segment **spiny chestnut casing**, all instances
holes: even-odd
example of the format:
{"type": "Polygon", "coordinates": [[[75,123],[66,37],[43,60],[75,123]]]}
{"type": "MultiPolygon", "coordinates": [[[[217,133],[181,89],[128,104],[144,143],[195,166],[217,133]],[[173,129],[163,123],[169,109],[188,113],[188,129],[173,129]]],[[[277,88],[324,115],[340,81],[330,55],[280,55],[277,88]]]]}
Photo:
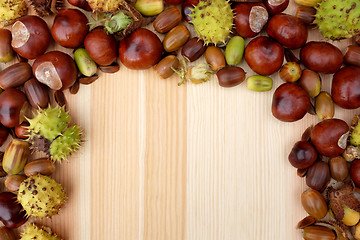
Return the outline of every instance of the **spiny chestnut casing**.
{"type": "Polygon", "coordinates": [[[58,238],[56,234],[52,232],[50,228],[37,226],[33,223],[28,225],[27,225],[22,234],[21,235],[22,238],[21,239],[25,240],[29,239],[50,240],[60,240],[62,239],[58,238]]]}
{"type": "Polygon", "coordinates": [[[349,127],[345,121],[338,119],[327,119],[315,125],[311,132],[311,141],[319,153],[325,156],[330,157],[334,157],[339,155],[343,153],[346,147],[346,143],[349,132],[349,127]]]}
{"type": "Polygon", "coordinates": [[[27,161],[30,154],[30,144],[24,141],[13,139],[6,149],[4,155],[2,163],[3,167],[4,170],[9,174],[17,174],[22,171],[27,161]]]}
{"type": "Polygon", "coordinates": [[[19,188],[19,192],[17,197],[18,201],[22,205],[28,216],[33,216],[41,218],[46,217],[50,217],[58,213],[60,209],[67,199],[67,197],[62,186],[54,180],[47,176],[42,175],[38,174],[38,175],[29,177],[24,181],[21,184],[19,188]]]}

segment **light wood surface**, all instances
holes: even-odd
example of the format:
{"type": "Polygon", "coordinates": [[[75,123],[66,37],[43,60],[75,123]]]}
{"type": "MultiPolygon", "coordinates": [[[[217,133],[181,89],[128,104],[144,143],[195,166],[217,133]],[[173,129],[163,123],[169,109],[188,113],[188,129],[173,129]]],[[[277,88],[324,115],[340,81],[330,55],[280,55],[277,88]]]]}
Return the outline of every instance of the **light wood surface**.
{"type": "MultiPolygon", "coordinates": [[[[71,158],[70,162],[59,165],[53,177],[63,184],[70,199],[57,217],[43,221],[63,238],[71,240],[261,240],[293,240],[302,239],[300,231],[296,229],[296,223],[306,215],[300,204],[300,193],[306,189],[304,179],[299,178],[287,159],[289,151],[307,127],[318,122],[317,116],[308,115],[296,123],[284,123],[277,120],[271,115],[271,101],[274,90],[282,83],[277,74],[273,74],[274,86],[270,92],[258,93],[247,90],[245,82],[236,87],[228,89],[219,87],[216,77],[201,85],[188,84],[178,87],[176,76],[166,80],[159,79],[151,69],[144,71],[131,71],[122,66],[117,74],[101,74],[101,78],[90,86],[81,85],[79,93],[75,95],[66,94],[68,105],[74,121],[84,128],[86,140],[80,151],[71,158]]],[[[340,110],[337,106],[335,116],[349,122],[356,111],[340,110]]],[[[330,91],[331,76],[322,75],[324,90],[330,91]]],[[[322,39],[317,30],[310,32],[309,40],[322,39]]],[[[352,40],[345,40],[334,43],[343,50],[352,40]]],[[[295,5],[292,1],[286,12],[295,14],[295,5]]],[[[243,61],[241,65],[250,77],[253,73],[243,61]]]]}

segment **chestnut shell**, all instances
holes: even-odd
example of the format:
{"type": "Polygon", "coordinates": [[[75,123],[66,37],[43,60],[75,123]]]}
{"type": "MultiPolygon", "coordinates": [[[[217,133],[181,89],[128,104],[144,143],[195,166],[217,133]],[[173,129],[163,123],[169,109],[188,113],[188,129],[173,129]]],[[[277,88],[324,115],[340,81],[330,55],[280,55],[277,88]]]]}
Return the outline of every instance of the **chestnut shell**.
{"type": "Polygon", "coordinates": [[[347,109],[355,109],[360,107],[360,67],[350,66],[346,66],[338,71],[333,77],[331,89],[331,94],[334,102],[341,107],[347,109]]]}
{"type": "Polygon", "coordinates": [[[259,36],[259,37],[252,39],[245,48],[245,52],[244,56],[247,63],[252,70],[257,73],[261,75],[270,75],[278,71],[283,63],[284,57],[284,49],[280,44],[273,40],[268,37],[263,36],[259,36]]]}
{"type": "Polygon", "coordinates": [[[311,131],[310,137],[312,143],[320,154],[329,157],[333,157],[338,156],[344,152],[346,145],[346,141],[347,135],[349,131],[349,125],[344,121],[339,119],[330,119],[324,120],[315,125],[311,131]],[[340,147],[339,145],[340,142],[340,147]]]}
{"type": "Polygon", "coordinates": [[[299,19],[293,16],[281,13],[280,13],[273,16],[269,21],[266,30],[269,36],[275,39],[279,42],[284,46],[291,49],[296,49],[304,46],[307,40],[308,35],[308,31],[306,25],[299,19]]]}
{"type": "Polygon", "coordinates": [[[314,71],[321,73],[325,73],[329,74],[334,73],[340,69],[343,63],[343,56],[341,51],[335,46],[329,43],[325,42],[321,42],[311,41],[306,44],[300,51],[300,57],[303,64],[308,68],[314,71]]]}
{"type": "Polygon", "coordinates": [[[297,85],[293,83],[284,83],[277,88],[274,93],[272,103],[272,112],[273,116],[282,121],[287,122],[293,122],[299,120],[304,117],[308,110],[310,106],[310,97],[302,88],[297,85]]]}

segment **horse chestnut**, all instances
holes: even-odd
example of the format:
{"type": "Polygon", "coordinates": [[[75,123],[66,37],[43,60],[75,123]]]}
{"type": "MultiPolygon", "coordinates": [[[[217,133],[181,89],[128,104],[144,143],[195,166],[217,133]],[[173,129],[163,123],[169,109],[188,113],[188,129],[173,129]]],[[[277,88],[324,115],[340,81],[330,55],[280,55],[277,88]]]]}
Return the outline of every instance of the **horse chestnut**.
{"type": "Polygon", "coordinates": [[[355,160],[351,163],[350,172],[350,176],[352,180],[353,180],[356,185],[360,187],[360,160],[358,159],[356,160],[355,160]]]}
{"type": "Polygon", "coordinates": [[[315,125],[311,131],[310,135],[312,144],[313,144],[319,153],[325,156],[329,157],[333,157],[338,156],[343,153],[346,147],[346,143],[349,132],[349,127],[345,121],[338,119],[328,119],[322,121],[315,125]]]}
{"type": "Polygon", "coordinates": [[[21,91],[17,89],[13,88],[9,88],[4,91],[4,92],[0,94],[0,121],[5,127],[12,128],[17,126],[21,123],[22,123],[24,119],[24,115],[29,105],[26,97],[24,93],[21,91]]]}
{"type": "Polygon", "coordinates": [[[360,67],[350,66],[346,66],[338,71],[333,77],[331,89],[331,94],[333,99],[336,104],[343,108],[348,109],[355,109],[360,107],[360,67]]]}
{"type": "Polygon", "coordinates": [[[299,120],[304,117],[308,110],[310,106],[310,97],[302,88],[297,85],[293,83],[284,83],[278,87],[274,93],[273,97],[272,106],[272,114],[278,119],[285,122],[291,122],[299,120]]]}
{"type": "Polygon", "coordinates": [[[16,195],[13,194],[9,192],[4,192],[0,193],[0,219],[4,225],[8,228],[15,228],[19,227],[24,224],[27,220],[26,215],[26,213],[22,207],[17,201],[16,195]]]}
{"type": "Polygon", "coordinates": [[[330,181],[330,170],[328,164],[322,161],[319,161],[315,163],[308,169],[306,176],[306,184],[311,188],[320,192],[322,192],[328,184],[330,181]]]}
{"type": "Polygon", "coordinates": [[[306,141],[300,141],[296,142],[291,151],[288,157],[289,161],[293,167],[300,169],[306,169],[310,167],[317,159],[318,155],[316,150],[312,144],[306,141]]]}
{"type": "Polygon", "coordinates": [[[248,44],[245,49],[245,59],[250,68],[255,72],[261,75],[270,75],[278,71],[283,63],[284,57],[284,52],[283,48],[280,44],[273,40],[268,37],[263,36],[259,36],[259,37],[252,39],[248,44]]]}

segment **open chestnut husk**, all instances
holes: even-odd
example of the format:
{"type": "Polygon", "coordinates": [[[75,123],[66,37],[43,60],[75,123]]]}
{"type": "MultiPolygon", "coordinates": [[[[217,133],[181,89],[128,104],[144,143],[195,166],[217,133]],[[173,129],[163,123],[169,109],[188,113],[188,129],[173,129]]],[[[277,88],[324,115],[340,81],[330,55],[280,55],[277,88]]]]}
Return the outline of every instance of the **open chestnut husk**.
{"type": "Polygon", "coordinates": [[[83,44],[84,39],[87,34],[89,29],[88,25],[88,19],[80,10],[76,9],[65,9],[58,12],[54,19],[54,21],[51,29],[51,33],[54,40],[60,45],[67,48],[74,48],[78,47],[83,44]]]}
{"type": "Polygon", "coordinates": [[[24,117],[25,113],[28,108],[28,102],[26,97],[24,93],[17,89],[13,88],[9,88],[4,91],[4,92],[0,94],[0,121],[5,127],[12,128],[17,126],[24,121],[24,117]]]}
{"type": "Polygon", "coordinates": [[[15,22],[12,26],[11,32],[12,34],[12,40],[11,44],[14,51],[22,57],[29,59],[34,59],[44,53],[48,47],[50,42],[50,32],[46,23],[44,20],[37,16],[30,15],[22,17],[15,22]]]}
{"type": "Polygon", "coordinates": [[[234,8],[235,17],[234,19],[235,29],[238,34],[243,37],[248,37],[248,38],[256,36],[262,29],[268,20],[268,14],[267,10],[264,5],[265,4],[259,3],[237,3],[234,8]]]}
{"type": "Polygon", "coordinates": [[[345,121],[339,119],[330,119],[324,120],[315,125],[311,131],[310,139],[312,143],[320,154],[324,156],[331,157],[335,157],[341,155],[344,151],[346,147],[347,138],[349,133],[349,127],[345,121]]]}
{"type": "Polygon", "coordinates": [[[279,42],[284,46],[291,49],[296,49],[304,46],[307,40],[308,35],[308,31],[306,25],[302,21],[295,17],[287,14],[279,13],[272,17],[269,21],[266,30],[269,36],[273,38],[279,42]]]}
{"type": "Polygon", "coordinates": [[[33,65],[33,73],[37,80],[42,83],[48,86],[54,90],[63,90],[67,89],[74,84],[77,78],[77,69],[74,61],[68,54],[58,51],[51,51],[41,56],[36,59],[33,65]]]}
{"type": "Polygon", "coordinates": [[[117,47],[118,45],[114,36],[106,33],[105,29],[96,28],[87,34],[85,38],[84,43],[85,49],[91,58],[99,65],[105,66],[112,64],[116,60],[117,56],[117,47]]]}
{"type": "Polygon", "coordinates": [[[302,62],[305,66],[311,70],[321,73],[325,73],[329,74],[334,73],[340,69],[343,63],[343,56],[341,51],[335,46],[329,43],[325,42],[321,42],[311,41],[306,44],[300,51],[300,57],[302,62]]]}
{"type": "Polygon", "coordinates": [[[346,109],[355,109],[360,107],[360,67],[350,66],[346,66],[338,71],[333,77],[331,89],[331,94],[334,102],[339,106],[346,109]]]}
{"type": "Polygon", "coordinates": [[[257,73],[261,75],[270,75],[278,71],[283,63],[284,57],[284,50],[282,46],[277,42],[273,40],[268,37],[263,36],[259,36],[251,40],[248,44],[245,49],[245,54],[244,56],[247,63],[252,70],[257,73]]]}
{"type": "Polygon", "coordinates": [[[284,83],[277,88],[274,93],[272,103],[272,113],[274,117],[282,121],[287,122],[293,122],[299,120],[304,117],[310,107],[310,97],[302,88],[297,85],[293,83],[284,83]]]}

